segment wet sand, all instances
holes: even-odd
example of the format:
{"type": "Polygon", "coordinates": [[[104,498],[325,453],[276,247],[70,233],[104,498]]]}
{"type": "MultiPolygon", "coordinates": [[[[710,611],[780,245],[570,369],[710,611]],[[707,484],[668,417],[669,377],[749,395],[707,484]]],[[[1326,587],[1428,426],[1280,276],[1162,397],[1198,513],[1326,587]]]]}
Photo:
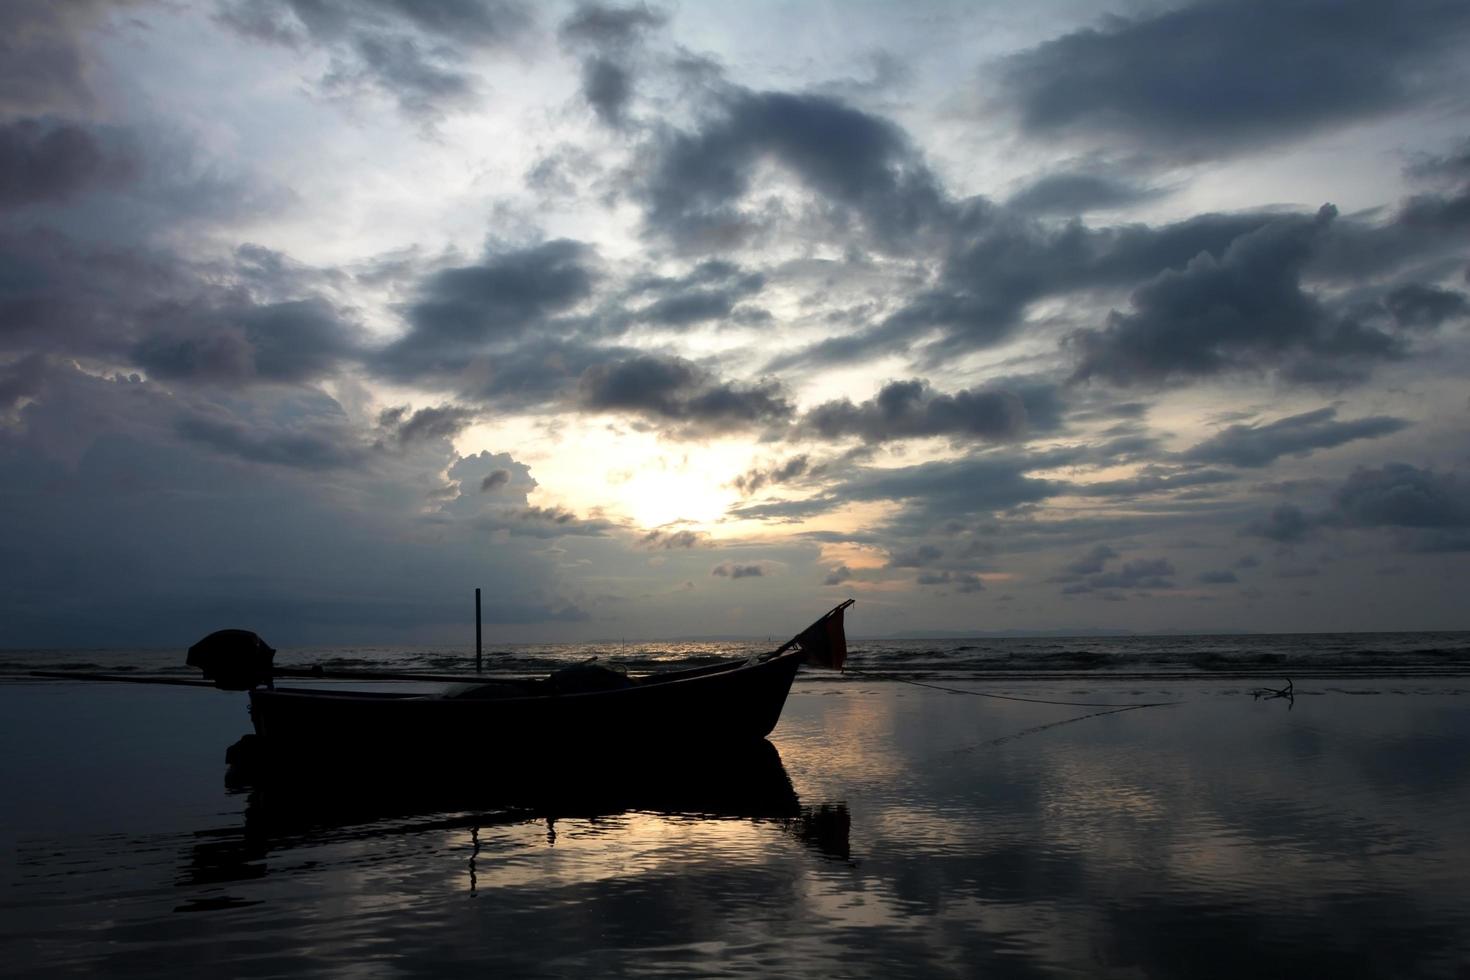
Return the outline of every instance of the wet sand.
{"type": "MultiPolygon", "coordinates": [[[[0,685],[0,972],[5,975],[284,976],[608,975],[1053,976],[1465,976],[1470,950],[1470,680],[1299,682],[1296,702],[1251,699],[1248,682],[1052,680],[984,687],[1018,696],[1119,703],[1180,699],[1180,705],[1119,712],[967,697],[892,683],[800,680],[772,740],[779,758],[757,762],[757,789],[722,795],[684,780],[665,793],[644,785],[624,798],[502,803],[475,783],[417,799],[322,800],[225,787],[223,749],[249,727],[242,696],[209,691],[65,683],[0,685]]],[[[589,760],[616,772],[639,761],[589,745],[589,760]]]]}

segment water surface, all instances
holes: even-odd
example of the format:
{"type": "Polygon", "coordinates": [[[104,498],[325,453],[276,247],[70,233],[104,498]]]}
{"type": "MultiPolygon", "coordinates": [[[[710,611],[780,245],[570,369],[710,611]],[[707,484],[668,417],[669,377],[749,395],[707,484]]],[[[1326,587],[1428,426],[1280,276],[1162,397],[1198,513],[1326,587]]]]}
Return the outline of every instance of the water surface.
{"type": "Polygon", "coordinates": [[[1178,699],[1184,704],[1122,712],[980,699],[893,683],[819,682],[800,678],[753,788],[721,797],[719,775],[637,781],[639,759],[588,745],[588,762],[631,777],[623,799],[579,799],[574,785],[550,799],[502,799],[468,773],[462,786],[431,794],[335,799],[226,788],[222,749],[247,727],[242,697],[212,691],[73,684],[0,685],[2,756],[0,971],[17,976],[80,974],[193,976],[210,969],[243,976],[670,975],[974,976],[981,975],[1235,976],[1268,972],[1306,976],[1463,976],[1470,954],[1470,683],[1424,677],[1386,684],[1350,679],[1299,685],[1295,703],[1255,699],[1231,681],[1033,680],[1008,684],[1011,695],[1120,703],[1178,699]]]}

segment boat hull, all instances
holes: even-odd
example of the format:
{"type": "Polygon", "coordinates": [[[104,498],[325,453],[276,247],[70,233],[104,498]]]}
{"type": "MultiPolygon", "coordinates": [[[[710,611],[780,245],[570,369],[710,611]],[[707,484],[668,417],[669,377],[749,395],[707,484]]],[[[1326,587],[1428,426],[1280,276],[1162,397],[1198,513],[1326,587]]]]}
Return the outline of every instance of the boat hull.
{"type": "Polygon", "coordinates": [[[416,765],[471,763],[483,766],[487,760],[601,752],[615,746],[668,754],[701,751],[716,746],[758,742],[775,729],[802,656],[792,652],[757,664],[739,664],[654,675],[628,688],[598,692],[484,699],[341,692],[318,689],[255,689],[250,694],[251,712],[261,751],[274,761],[293,759],[315,764],[353,761],[371,763],[412,761],[416,765]]]}

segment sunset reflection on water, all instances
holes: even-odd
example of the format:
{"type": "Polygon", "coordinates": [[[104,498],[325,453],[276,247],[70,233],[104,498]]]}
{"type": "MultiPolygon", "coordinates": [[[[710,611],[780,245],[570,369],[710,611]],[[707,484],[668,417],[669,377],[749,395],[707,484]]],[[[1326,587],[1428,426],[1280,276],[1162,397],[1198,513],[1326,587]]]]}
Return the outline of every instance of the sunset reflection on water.
{"type": "MultiPolygon", "coordinates": [[[[750,792],[728,793],[731,771],[628,782],[616,799],[564,791],[548,804],[526,796],[507,803],[485,787],[424,797],[319,798],[221,790],[219,765],[160,733],[121,745],[61,739],[6,758],[4,777],[23,792],[6,806],[13,844],[2,934],[7,963],[26,974],[76,970],[113,974],[184,974],[224,960],[235,975],[320,974],[351,968],[404,977],[504,971],[535,975],[828,973],[865,976],[1029,974],[1239,975],[1266,955],[1276,967],[1317,975],[1455,976],[1470,937],[1470,787],[1460,762],[1470,744],[1470,701],[1442,686],[1350,697],[1351,684],[1302,696],[1291,711],[1209,683],[1169,689],[1187,703],[1038,728],[1089,709],[979,700],[884,683],[798,683],[769,751],[744,772],[750,792]],[[79,775],[121,769],[151,807],[107,806],[108,794],[79,775]]],[[[51,705],[87,698],[99,718],[153,710],[223,746],[238,730],[172,690],[118,702],[111,693],[57,686],[51,705]]],[[[1091,697],[1127,701],[1141,692],[1106,683],[1092,685],[1091,697]]],[[[1032,694],[1069,694],[1056,683],[1025,688],[1032,694]]],[[[636,766],[639,760],[608,756],[605,766],[636,766]]]]}

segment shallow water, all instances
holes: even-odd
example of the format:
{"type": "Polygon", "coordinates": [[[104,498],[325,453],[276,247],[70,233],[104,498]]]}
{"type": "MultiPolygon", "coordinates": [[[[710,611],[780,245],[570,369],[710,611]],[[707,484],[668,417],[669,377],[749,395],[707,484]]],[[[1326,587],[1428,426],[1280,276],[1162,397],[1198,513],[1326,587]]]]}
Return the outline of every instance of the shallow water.
{"type": "MultiPolygon", "coordinates": [[[[247,725],[241,696],[209,691],[72,684],[0,685],[0,779],[8,789],[0,805],[0,972],[18,977],[60,974],[298,976],[592,975],[1083,976],[1465,976],[1470,944],[1470,684],[1449,680],[1299,682],[1296,701],[1256,700],[1230,681],[1028,681],[1009,684],[1010,695],[1122,703],[1180,699],[1180,705],[1116,712],[974,698],[889,683],[801,681],[771,741],[780,757],[760,772],[761,788],[722,797],[676,775],[662,789],[630,779],[628,798],[503,803],[474,781],[431,797],[352,800],[226,789],[221,752],[247,725]]],[[[588,748],[593,762],[615,773],[639,762],[588,748]]]]}

